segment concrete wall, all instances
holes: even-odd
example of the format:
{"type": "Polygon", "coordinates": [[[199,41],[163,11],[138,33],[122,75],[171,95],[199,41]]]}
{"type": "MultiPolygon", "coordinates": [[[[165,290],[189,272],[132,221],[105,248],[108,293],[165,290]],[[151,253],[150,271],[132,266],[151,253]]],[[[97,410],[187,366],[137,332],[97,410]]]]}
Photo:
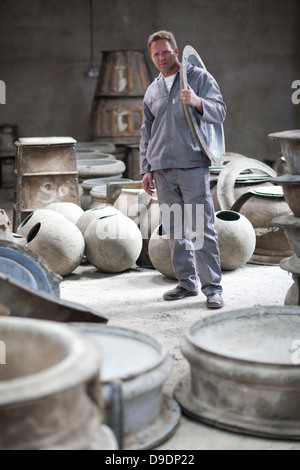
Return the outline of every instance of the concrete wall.
{"type": "MultiPolygon", "coordinates": [[[[177,38],[180,54],[185,44],[190,44],[198,51],[206,66],[218,81],[228,107],[228,115],[224,126],[227,150],[264,160],[274,160],[279,154],[280,146],[269,140],[266,134],[282,130],[300,128],[300,105],[292,104],[292,82],[300,79],[300,4],[298,0],[93,0],[94,42],[94,59],[97,66],[101,65],[101,51],[107,50],[132,49],[144,50],[152,75],[157,75],[147,56],[146,43],[149,33],[162,28],[172,30],[177,38]]],[[[0,79],[6,83],[6,105],[0,105],[0,123],[18,124],[21,136],[69,135],[81,141],[88,139],[89,116],[97,80],[87,76],[90,65],[90,0],[0,0],[0,79]]]]}

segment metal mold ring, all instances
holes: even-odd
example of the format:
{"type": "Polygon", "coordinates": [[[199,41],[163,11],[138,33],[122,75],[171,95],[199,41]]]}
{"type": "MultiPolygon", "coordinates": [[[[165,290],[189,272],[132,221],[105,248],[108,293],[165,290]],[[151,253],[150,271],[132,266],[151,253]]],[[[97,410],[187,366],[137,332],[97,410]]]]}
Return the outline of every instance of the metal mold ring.
{"type": "MultiPolygon", "coordinates": [[[[210,160],[212,165],[220,165],[222,164],[225,151],[225,142],[223,126],[222,124],[209,124],[210,136],[209,144],[207,145],[198,126],[190,106],[183,104],[187,120],[196,142],[200,148],[210,160]]],[[[184,49],[182,58],[182,62],[180,70],[180,84],[181,90],[187,89],[188,85],[187,76],[187,65],[190,64],[207,70],[202,60],[194,48],[188,45],[184,49]]]]}

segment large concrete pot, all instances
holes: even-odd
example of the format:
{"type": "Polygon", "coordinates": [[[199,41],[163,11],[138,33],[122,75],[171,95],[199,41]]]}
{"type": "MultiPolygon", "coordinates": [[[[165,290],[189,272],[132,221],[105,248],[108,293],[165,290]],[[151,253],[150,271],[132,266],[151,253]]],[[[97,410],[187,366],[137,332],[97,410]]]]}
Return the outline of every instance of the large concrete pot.
{"type": "Polygon", "coordinates": [[[27,236],[28,248],[43,257],[52,269],[58,274],[62,276],[66,276],[74,271],[80,264],[84,255],[85,245],[84,239],[78,227],[63,216],[55,211],[49,210],[36,211],[23,222],[17,232],[27,236]]]}
{"type": "Polygon", "coordinates": [[[300,307],[271,307],[237,310],[208,317],[193,324],[183,339],[181,349],[191,367],[191,372],[177,383],[175,395],[185,413],[195,419],[231,431],[264,437],[286,439],[300,439],[300,409],[299,405],[300,383],[299,352],[294,349],[295,341],[299,340],[300,307]]]}
{"type": "Polygon", "coordinates": [[[65,203],[62,202],[58,203],[53,203],[45,207],[45,209],[55,211],[59,213],[68,219],[68,220],[76,225],[76,224],[78,220],[84,212],[82,208],[79,206],[73,203],[65,203]]]}
{"type": "Polygon", "coordinates": [[[127,217],[122,214],[120,215],[113,215],[97,219],[90,223],[85,232],[84,238],[86,245],[86,256],[89,262],[98,269],[103,272],[116,273],[123,272],[131,267],[137,260],[141,253],[143,242],[141,232],[135,223],[127,217]]]}
{"type": "Polygon", "coordinates": [[[94,141],[90,141],[84,142],[86,141],[81,141],[76,143],[76,152],[80,153],[83,151],[91,150],[92,151],[102,152],[110,154],[114,154],[116,151],[116,146],[112,143],[107,143],[94,141]]]}
{"type": "Polygon", "coordinates": [[[256,237],[254,229],[250,221],[245,216],[233,211],[218,211],[215,215],[215,230],[217,231],[221,263],[222,270],[232,270],[244,266],[251,258],[254,252],[256,244],[256,237]]]}
{"type": "Polygon", "coordinates": [[[100,426],[102,419],[102,413],[99,403],[99,371],[101,355],[99,349],[87,338],[79,335],[69,327],[54,322],[26,319],[0,317],[0,331],[1,345],[5,346],[4,364],[0,365],[0,419],[1,423],[0,450],[65,449],[86,449],[100,426]]]}
{"type": "Polygon", "coordinates": [[[148,247],[148,251],[150,260],[156,270],[167,277],[171,279],[176,279],[171,259],[171,253],[167,237],[163,233],[163,229],[161,223],[154,231],[151,236],[148,247]]]}

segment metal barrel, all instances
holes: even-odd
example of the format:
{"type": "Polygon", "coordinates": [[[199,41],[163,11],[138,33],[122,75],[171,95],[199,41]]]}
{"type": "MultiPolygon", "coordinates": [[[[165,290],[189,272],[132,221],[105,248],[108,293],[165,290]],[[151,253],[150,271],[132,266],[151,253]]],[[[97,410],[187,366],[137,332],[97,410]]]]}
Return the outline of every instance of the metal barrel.
{"type": "Polygon", "coordinates": [[[43,138],[20,138],[15,142],[16,148],[15,177],[14,210],[14,216],[13,225],[15,230],[28,215],[35,210],[41,209],[54,202],[70,202],[80,205],[78,178],[78,173],[76,161],[76,153],[75,148],[76,140],[70,137],[47,137],[43,138]]]}
{"type": "Polygon", "coordinates": [[[139,139],[143,113],[143,97],[145,92],[151,81],[150,75],[145,58],[144,53],[139,51],[122,50],[124,51],[106,51],[102,52],[102,61],[98,80],[92,106],[90,128],[91,140],[98,141],[116,142],[122,144],[136,143],[139,139]]]}

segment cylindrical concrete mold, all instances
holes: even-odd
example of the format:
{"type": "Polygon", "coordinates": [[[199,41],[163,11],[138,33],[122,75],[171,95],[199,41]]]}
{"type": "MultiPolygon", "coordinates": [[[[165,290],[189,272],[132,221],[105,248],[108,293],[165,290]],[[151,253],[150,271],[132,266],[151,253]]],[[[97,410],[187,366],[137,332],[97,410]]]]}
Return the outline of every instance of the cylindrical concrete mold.
{"type": "Polygon", "coordinates": [[[183,338],[181,348],[190,366],[190,373],[179,381],[175,389],[175,397],[187,415],[197,420],[231,431],[264,437],[296,440],[300,440],[300,413],[299,398],[300,394],[299,343],[300,313],[299,307],[269,307],[253,308],[226,312],[208,317],[193,324],[183,338]]]}
{"type": "Polygon", "coordinates": [[[163,387],[164,383],[171,373],[173,365],[172,360],[166,349],[150,336],[128,329],[109,327],[102,328],[97,325],[79,324],[73,325],[78,331],[91,337],[98,345],[102,353],[101,373],[100,377],[102,394],[101,396],[105,406],[105,422],[114,432],[120,444],[121,449],[132,450],[151,449],[169,438],[174,432],[180,420],[180,410],[176,402],[171,398],[163,393],[163,387]]]}
{"type": "Polygon", "coordinates": [[[103,51],[101,67],[91,112],[91,119],[90,132],[92,140],[122,144],[127,144],[139,142],[140,137],[140,128],[142,123],[143,109],[143,97],[146,90],[152,81],[148,69],[145,58],[144,53],[140,51],[103,51]]]}
{"type": "Polygon", "coordinates": [[[78,175],[76,163],[75,140],[69,137],[48,137],[46,138],[20,138],[16,143],[15,195],[14,206],[14,231],[29,214],[35,210],[41,209],[50,204],[56,202],[71,202],[76,204],[80,204],[78,181],[78,175]]]}
{"type": "Polygon", "coordinates": [[[100,351],[89,338],[80,335],[70,327],[54,322],[18,318],[0,317],[0,419],[1,423],[0,450],[85,450],[103,423],[103,411],[99,402],[99,371],[101,356],[100,351]]]}

